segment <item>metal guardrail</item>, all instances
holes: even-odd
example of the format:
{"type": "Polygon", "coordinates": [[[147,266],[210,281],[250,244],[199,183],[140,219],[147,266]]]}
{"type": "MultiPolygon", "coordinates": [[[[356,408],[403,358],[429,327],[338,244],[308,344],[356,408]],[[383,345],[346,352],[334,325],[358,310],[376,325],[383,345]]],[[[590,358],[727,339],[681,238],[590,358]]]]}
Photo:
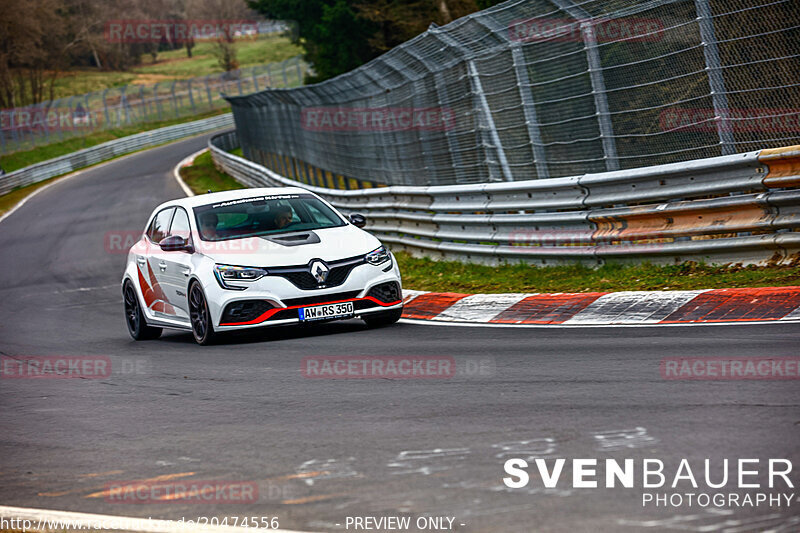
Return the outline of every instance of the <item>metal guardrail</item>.
{"type": "Polygon", "coordinates": [[[800,189],[794,188],[800,185],[800,146],[752,152],[635,169],[542,180],[429,187],[401,186],[356,190],[338,190],[314,186],[286,178],[265,167],[227,152],[239,145],[235,130],[211,137],[209,145],[215,165],[249,187],[300,186],[321,195],[345,213],[360,212],[368,216],[368,229],[393,248],[430,256],[477,262],[523,261],[543,265],[578,262],[593,265],[609,261],[644,261],[668,263],[692,260],[713,263],[739,263],[782,262],[797,258],[800,251],[800,189]]]}
{"type": "Polygon", "coordinates": [[[161,128],[132,135],[104,143],[32,165],[4,175],[0,177],[0,194],[6,194],[16,188],[26,186],[132,152],[181,138],[231,126],[233,122],[232,115],[227,113],[205,119],[161,128]]]}

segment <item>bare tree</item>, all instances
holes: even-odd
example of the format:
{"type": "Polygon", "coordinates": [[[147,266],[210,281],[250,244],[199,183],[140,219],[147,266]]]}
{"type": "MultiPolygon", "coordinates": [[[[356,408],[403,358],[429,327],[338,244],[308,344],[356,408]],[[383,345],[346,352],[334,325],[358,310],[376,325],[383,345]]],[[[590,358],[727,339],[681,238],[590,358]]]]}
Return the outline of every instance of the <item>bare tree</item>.
{"type": "Polygon", "coordinates": [[[221,23],[214,38],[214,53],[222,70],[229,71],[237,69],[239,65],[237,58],[236,40],[238,27],[230,22],[240,22],[246,20],[254,20],[256,15],[247,5],[244,0],[186,0],[189,18],[198,19],[215,20],[221,23]]]}
{"type": "Polygon", "coordinates": [[[22,106],[40,102],[53,95],[53,84],[64,61],[66,45],[64,29],[56,12],[58,6],[56,0],[4,0],[6,5],[0,11],[0,107],[11,107],[22,106]]]}

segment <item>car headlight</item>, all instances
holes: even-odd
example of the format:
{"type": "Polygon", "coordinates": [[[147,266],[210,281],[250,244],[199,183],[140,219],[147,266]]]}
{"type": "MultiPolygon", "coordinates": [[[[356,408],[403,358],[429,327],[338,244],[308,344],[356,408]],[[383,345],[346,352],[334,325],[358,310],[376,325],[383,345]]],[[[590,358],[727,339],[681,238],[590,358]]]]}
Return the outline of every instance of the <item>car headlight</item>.
{"type": "Polygon", "coordinates": [[[391,259],[390,253],[386,250],[384,246],[382,246],[365,255],[365,260],[372,265],[379,265],[391,259]]]}
{"type": "Polygon", "coordinates": [[[254,267],[245,267],[216,264],[214,268],[216,277],[219,283],[223,288],[232,289],[243,290],[244,287],[230,286],[225,282],[238,281],[254,281],[269,274],[266,269],[254,267]]]}

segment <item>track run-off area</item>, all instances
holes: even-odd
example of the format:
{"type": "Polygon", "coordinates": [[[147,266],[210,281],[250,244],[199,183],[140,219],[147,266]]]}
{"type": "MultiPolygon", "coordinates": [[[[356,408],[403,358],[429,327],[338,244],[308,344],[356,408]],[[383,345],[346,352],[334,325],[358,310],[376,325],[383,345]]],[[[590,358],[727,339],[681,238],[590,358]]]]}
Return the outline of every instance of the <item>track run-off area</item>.
{"type": "Polygon", "coordinates": [[[730,459],[733,480],[719,492],[737,492],[735,461],[741,458],[759,459],[758,474],[746,480],[763,484],[753,492],[769,492],[768,458],[785,458],[795,464],[791,479],[800,481],[800,387],[797,380],[665,380],[661,363],[667,358],[798,357],[800,323],[575,328],[444,326],[406,322],[370,331],[359,319],[305,328],[255,330],[225,337],[216,346],[198,347],[189,333],[166,331],[159,341],[133,342],[126,329],[119,283],[127,255],[109,236],[140,232],[155,205],[185,195],[171,174],[176,163],[207,145],[208,134],[130,155],[53,183],[0,222],[0,356],[103,356],[112,362],[113,372],[99,379],[0,379],[0,505],[175,520],[197,517],[277,517],[281,528],[306,531],[353,531],[351,517],[453,518],[425,523],[464,532],[793,531],[800,529],[800,504],[747,506],[643,505],[643,492],[663,494],[709,492],[697,470],[698,490],[685,482],[671,489],[672,476],[683,458],[695,468],[712,459],[714,481],[720,480],[722,459],[730,459]],[[456,370],[444,379],[324,379],[307,375],[304,357],[397,356],[454,360],[456,370]],[[229,480],[257,488],[257,497],[232,503],[219,498],[202,504],[177,500],[118,501],[110,487],[135,481],[229,480]],[[662,460],[669,483],[660,489],[643,489],[639,469],[635,488],[605,488],[603,461],[633,459],[637,467],[647,458],[662,460]],[[571,460],[597,458],[599,488],[573,488],[571,460]],[[514,490],[503,484],[505,460],[516,457],[530,460],[530,484],[514,490]],[[533,458],[568,459],[557,488],[545,489],[533,458]]]}

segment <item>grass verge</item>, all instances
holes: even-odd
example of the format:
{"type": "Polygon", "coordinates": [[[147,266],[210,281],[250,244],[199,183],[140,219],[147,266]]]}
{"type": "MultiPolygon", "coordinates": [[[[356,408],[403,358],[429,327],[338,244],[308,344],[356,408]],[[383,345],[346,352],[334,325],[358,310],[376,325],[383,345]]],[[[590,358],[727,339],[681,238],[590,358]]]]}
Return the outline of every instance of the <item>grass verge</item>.
{"type": "Polygon", "coordinates": [[[522,264],[491,266],[468,264],[452,261],[435,261],[425,258],[417,258],[403,252],[396,254],[406,288],[442,292],[489,293],[518,292],[522,293],[579,292],[605,292],[643,290],[677,290],[800,285],[800,264],[777,266],[715,266],[690,262],[677,265],[656,265],[648,264],[630,265],[610,264],[594,269],[579,265],[538,267],[522,264]]]}
{"type": "Polygon", "coordinates": [[[245,188],[243,185],[230,176],[220,171],[214,166],[211,153],[207,151],[196,158],[193,165],[184,167],[180,169],[180,174],[182,179],[195,194],[204,194],[208,192],[216,192],[228,190],[245,188]]]}

